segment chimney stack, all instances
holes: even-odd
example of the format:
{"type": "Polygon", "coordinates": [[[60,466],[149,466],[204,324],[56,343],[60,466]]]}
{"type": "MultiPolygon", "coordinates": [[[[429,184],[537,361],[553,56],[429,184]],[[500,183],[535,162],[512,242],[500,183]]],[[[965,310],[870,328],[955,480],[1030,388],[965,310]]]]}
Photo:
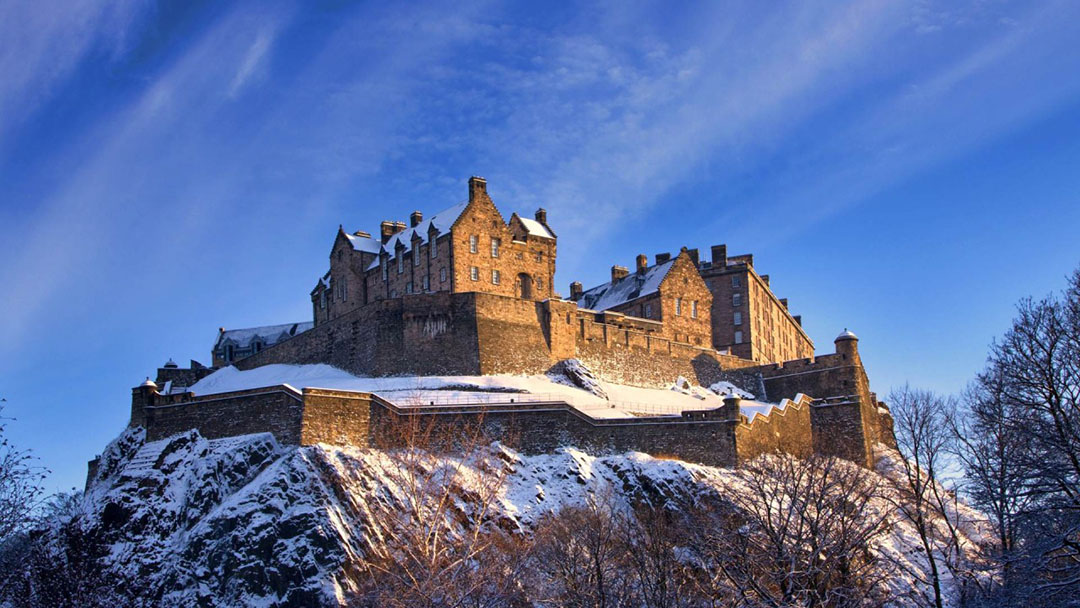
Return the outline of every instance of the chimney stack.
{"type": "Polygon", "coordinates": [[[760,277],[767,287],[771,284],[770,283],[769,275],[765,274],[767,275],[760,275],[760,277]]]}
{"type": "Polygon", "coordinates": [[[786,311],[788,308],[788,299],[786,298],[780,298],[779,300],[785,309],[786,311]]]}
{"type": "Polygon", "coordinates": [[[628,276],[629,272],[628,268],[623,266],[613,265],[611,268],[611,277],[612,283],[628,276]]]}
{"type": "Polygon", "coordinates": [[[405,224],[401,222],[387,221],[382,221],[380,225],[381,242],[385,244],[396,234],[404,230],[405,228],[405,224]]]}
{"type": "Polygon", "coordinates": [[[699,264],[699,250],[696,248],[686,250],[693,263],[696,268],[699,264]]]}
{"type": "Polygon", "coordinates": [[[579,282],[575,281],[570,284],[570,299],[573,301],[577,301],[582,298],[583,290],[583,285],[579,282]]]}
{"type": "Polygon", "coordinates": [[[802,328],[802,324],[801,315],[794,315],[793,318],[797,324],[802,328]]]}
{"type": "Polygon", "coordinates": [[[486,181],[483,177],[473,176],[468,180],[469,190],[469,201],[471,202],[481,196],[486,196],[486,181]]]}
{"type": "Polygon", "coordinates": [[[711,246],[711,258],[712,266],[722,268],[726,267],[727,259],[727,255],[726,244],[722,244],[718,245],[711,246]]]}
{"type": "Polygon", "coordinates": [[[410,214],[410,226],[415,227],[419,225],[423,220],[423,214],[419,211],[415,211],[410,214]]]}
{"type": "Polygon", "coordinates": [[[638,274],[644,274],[648,266],[648,257],[644,254],[639,254],[636,258],[636,269],[638,274]]]}
{"type": "Polygon", "coordinates": [[[547,220],[546,210],[543,208],[538,208],[535,213],[535,220],[540,223],[546,226],[547,225],[546,218],[547,220]]]}
{"type": "Polygon", "coordinates": [[[670,253],[664,252],[666,253],[659,253],[655,255],[655,263],[658,265],[662,264],[668,261],[671,257],[670,253]]]}

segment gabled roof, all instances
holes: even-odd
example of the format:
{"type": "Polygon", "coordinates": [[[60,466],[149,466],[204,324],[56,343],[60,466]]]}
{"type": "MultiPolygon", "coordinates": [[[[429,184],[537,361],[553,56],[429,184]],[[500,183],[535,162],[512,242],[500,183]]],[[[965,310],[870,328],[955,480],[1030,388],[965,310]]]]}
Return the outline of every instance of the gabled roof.
{"type": "Polygon", "coordinates": [[[548,228],[538,221],[518,216],[519,219],[529,235],[545,238],[555,238],[548,228]]]}
{"type": "Polygon", "coordinates": [[[345,233],[345,235],[354,250],[366,253],[377,254],[379,253],[381,246],[380,240],[369,236],[361,236],[345,233]]]}
{"type": "Polygon", "coordinates": [[[231,342],[240,347],[248,347],[257,339],[265,345],[269,346],[313,328],[314,322],[304,322],[221,331],[214,346],[215,350],[227,342],[231,342]]]}
{"type": "MultiPolygon", "coordinates": [[[[418,236],[421,244],[427,243],[430,231],[433,226],[439,235],[446,233],[462,214],[467,206],[469,201],[465,201],[437,213],[426,219],[414,227],[407,228],[391,237],[387,243],[381,245],[380,249],[374,252],[385,251],[391,256],[395,255],[399,243],[403,246],[403,251],[411,250],[414,235],[418,236]]],[[[375,260],[369,265],[368,270],[378,267],[379,261],[375,260]]]]}
{"type": "Polygon", "coordinates": [[[603,311],[657,292],[661,283],[675,263],[677,258],[648,268],[641,274],[633,273],[621,279],[594,287],[584,292],[578,303],[580,307],[592,310],[603,311]]]}

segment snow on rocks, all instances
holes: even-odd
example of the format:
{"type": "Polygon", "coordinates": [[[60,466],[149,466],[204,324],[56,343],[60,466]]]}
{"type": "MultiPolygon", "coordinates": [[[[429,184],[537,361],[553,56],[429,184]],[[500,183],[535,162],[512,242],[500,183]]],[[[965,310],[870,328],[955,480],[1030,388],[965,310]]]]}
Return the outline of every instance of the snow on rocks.
{"type": "MultiPolygon", "coordinates": [[[[146,585],[160,606],[293,606],[344,606],[355,586],[348,566],[383,541],[385,517],[400,517],[410,489],[401,459],[381,450],[331,446],[282,447],[267,433],[209,441],[194,431],[149,444],[139,429],[126,431],[108,446],[81,505],[86,518],[105,529],[113,567],[146,585]]],[[[503,476],[486,521],[505,530],[529,532],[544,514],[583,504],[589,496],[607,492],[619,506],[643,503],[670,508],[745,491],[739,471],[656,458],[639,453],[597,456],[569,446],[544,455],[525,456],[498,444],[481,446],[474,457],[425,454],[413,462],[424,471],[453,470],[452,518],[475,511],[476,487],[494,470],[503,476]]],[[[913,546],[911,525],[899,519],[876,551],[903,562],[917,576],[928,568],[913,546]]],[[[961,505],[965,542],[977,543],[983,528],[978,514],[961,505]]],[[[897,473],[896,456],[879,459],[879,473],[884,480],[897,473]]],[[[898,598],[916,584],[913,579],[896,581],[898,598]]],[[[873,504],[873,509],[896,510],[888,495],[873,504]]]]}

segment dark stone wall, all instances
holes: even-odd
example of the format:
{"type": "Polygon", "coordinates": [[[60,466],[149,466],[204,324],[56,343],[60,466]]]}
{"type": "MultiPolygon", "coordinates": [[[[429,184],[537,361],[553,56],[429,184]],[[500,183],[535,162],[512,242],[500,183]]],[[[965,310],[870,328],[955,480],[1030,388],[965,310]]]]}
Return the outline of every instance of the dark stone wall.
{"type": "Polygon", "coordinates": [[[285,386],[277,386],[210,396],[193,400],[190,393],[175,395],[155,395],[144,411],[143,424],[147,431],[147,440],[152,441],[165,438],[192,429],[197,429],[203,436],[211,439],[270,431],[281,444],[300,444],[300,434],[303,405],[301,396],[285,386]]]}

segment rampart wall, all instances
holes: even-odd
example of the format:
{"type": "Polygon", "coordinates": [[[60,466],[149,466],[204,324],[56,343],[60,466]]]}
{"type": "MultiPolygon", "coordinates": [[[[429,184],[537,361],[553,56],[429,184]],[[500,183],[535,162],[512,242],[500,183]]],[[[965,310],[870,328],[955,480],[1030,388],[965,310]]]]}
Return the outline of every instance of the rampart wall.
{"type": "Polygon", "coordinates": [[[681,376],[707,386],[724,377],[724,371],[755,366],[753,362],[712,350],[659,337],[654,329],[625,316],[579,310],[575,303],[558,300],[532,301],[486,293],[439,293],[415,295],[378,302],[351,312],[237,362],[237,368],[248,369],[272,363],[325,363],[361,375],[464,375],[544,373],[561,360],[578,357],[603,380],[639,386],[666,386],[681,376]]]}

